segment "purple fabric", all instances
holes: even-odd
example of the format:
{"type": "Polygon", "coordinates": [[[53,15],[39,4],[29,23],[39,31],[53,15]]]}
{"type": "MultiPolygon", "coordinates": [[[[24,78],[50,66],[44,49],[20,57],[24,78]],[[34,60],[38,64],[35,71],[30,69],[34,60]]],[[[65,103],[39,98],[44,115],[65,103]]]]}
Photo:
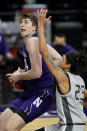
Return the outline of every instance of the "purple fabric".
{"type": "Polygon", "coordinates": [[[33,94],[34,93],[29,93],[28,95],[24,95],[24,93],[19,97],[12,102],[10,106],[16,109],[22,110],[22,111],[26,113],[26,114],[30,119],[31,121],[38,117],[48,110],[50,107],[52,103],[53,99],[52,95],[52,91],[49,87],[48,89],[45,89],[41,91],[41,90],[33,94]]]}
{"type": "Polygon", "coordinates": [[[62,51],[62,55],[65,54],[70,51],[76,51],[76,49],[71,46],[67,44],[66,45],[63,49],[62,51]]]}
{"type": "Polygon", "coordinates": [[[82,108],[84,109],[84,113],[86,114],[87,117],[87,107],[82,108]]]}
{"type": "MultiPolygon", "coordinates": [[[[42,58],[42,74],[40,78],[31,80],[26,80],[26,87],[25,91],[28,90],[32,90],[36,92],[38,90],[44,89],[45,87],[49,87],[50,88],[54,85],[54,81],[53,76],[50,72],[44,60],[42,58]]],[[[25,62],[25,71],[26,71],[30,69],[31,69],[31,65],[30,61],[29,54],[27,51],[25,44],[23,50],[23,51],[25,62]]],[[[37,33],[32,36],[34,37],[38,37],[38,34],[37,33]]]]}
{"type": "Polygon", "coordinates": [[[7,47],[7,44],[3,33],[0,33],[0,54],[2,54],[6,55],[9,51],[7,47]]]}
{"type": "MultiPolygon", "coordinates": [[[[46,113],[39,117],[57,117],[58,115],[56,110],[56,106],[54,105],[52,105],[48,111],[48,113],[46,113]]],[[[4,106],[2,107],[0,107],[0,112],[2,112],[8,107],[4,106]]],[[[86,115],[87,117],[87,107],[84,107],[84,112],[86,115]]]]}
{"type": "Polygon", "coordinates": [[[56,50],[56,48],[62,51],[58,52],[63,56],[65,54],[70,51],[78,51],[70,45],[66,44],[65,46],[61,45],[57,45],[51,44],[51,47],[55,48],[56,50]]]}

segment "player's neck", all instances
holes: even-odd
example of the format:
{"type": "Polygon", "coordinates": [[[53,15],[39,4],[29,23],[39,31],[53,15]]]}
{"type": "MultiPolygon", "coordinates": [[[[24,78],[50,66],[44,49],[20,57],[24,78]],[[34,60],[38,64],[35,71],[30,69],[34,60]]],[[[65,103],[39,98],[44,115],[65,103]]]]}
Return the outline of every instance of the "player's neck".
{"type": "Polygon", "coordinates": [[[70,72],[70,69],[65,69],[65,72],[70,72]]]}
{"type": "Polygon", "coordinates": [[[27,44],[28,40],[37,32],[32,32],[32,33],[28,35],[25,37],[24,38],[25,44],[27,44]]]}

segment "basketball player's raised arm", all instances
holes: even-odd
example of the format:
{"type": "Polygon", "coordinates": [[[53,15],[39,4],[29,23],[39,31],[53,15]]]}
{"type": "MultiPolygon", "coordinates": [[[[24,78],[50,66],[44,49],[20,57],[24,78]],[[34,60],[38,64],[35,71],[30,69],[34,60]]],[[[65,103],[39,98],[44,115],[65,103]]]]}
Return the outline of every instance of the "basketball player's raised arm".
{"type": "Polygon", "coordinates": [[[40,13],[38,10],[38,26],[39,40],[39,47],[41,54],[45,61],[50,71],[55,77],[59,85],[61,93],[65,94],[69,92],[69,84],[68,79],[64,71],[59,67],[57,67],[59,66],[55,64],[50,51],[48,48],[44,34],[44,24],[48,21],[50,17],[46,18],[46,15],[47,11],[42,9],[41,11],[40,9],[40,13]]]}
{"type": "Polygon", "coordinates": [[[83,106],[86,107],[87,107],[87,90],[86,88],[84,93],[85,93],[84,101],[83,102],[83,106]]]}
{"type": "Polygon", "coordinates": [[[62,57],[54,48],[47,44],[48,48],[48,51],[50,51],[51,56],[54,61],[55,64],[58,65],[59,65],[59,64],[62,60],[63,58],[62,57]]]}
{"type": "Polygon", "coordinates": [[[29,80],[33,79],[40,78],[42,74],[42,65],[41,56],[39,52],[38,43],[38,38],[34,37],[33,37],[29,39],[27,45],[27,50],[29,54],[31,66],[31,69],[26,72],[22,73],[21,74],[20,79],[25,80],[29,80]]]}

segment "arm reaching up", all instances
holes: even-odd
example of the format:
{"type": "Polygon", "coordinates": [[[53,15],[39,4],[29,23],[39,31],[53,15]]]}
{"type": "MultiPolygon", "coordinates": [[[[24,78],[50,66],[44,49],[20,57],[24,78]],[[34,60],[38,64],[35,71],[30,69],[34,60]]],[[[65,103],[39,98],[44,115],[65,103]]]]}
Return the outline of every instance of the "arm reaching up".
{"type": "MultiPolygon", "coordinates": [[[[41,53],[41,54],[45,61],[51,73],[53,74],[57,81],[59,85],[60,91],[64,94],[68,93],[69,91],[69,85],[68,78],[65,73],[58,65],[58,64],[55,63],[53,58],[52,55],[53,57],[52,53],[47,45],[44,33],[44,26],[48,21],[51,17],[46,18],[47,10],[40,9],[42,10],[38,11],[38,26],[39,40],[39,49],[41,53]]],[[[59,54],[58,52],[58,56],[60,56],[59,54]]]]}
{"type": "Polygon", "coordinates": [[[57,51],[47,44],[45,39],[44,32],[44,25],[48,22],[51,17],[50,15],[47,19],[46,16],[47,10],[45,10],[41,9],[40,13],[38,10],[38,25],[39,29],[38,32],[40,37],[39,38],[39,47],[40,51],[42,54],[42,56],[44,52],[44,55],[48,54],[49,51],[50,55],[56,64],[58,65],[58,63],[62,61],[62,57],[57,51]],[[43,42],[41,45],[40,43],[43,41],[43,42]]]}
{"type": "Polygon", "coordinates": [[[50,54],[55,63],[55,64],[59,65],[63,59],[62,57],[54,48],[47,44],[48,48],[48,52],[50,52],[50,54]]]}
{"type": "Polygon", "coordinates": [[[47,47],[45,38],[44,33],[44,26],[48,21],[50,18],[49,16],[46,20],[45,16],[46,17],[47,10],[43,11],[45,10],[41,9],[40,12],[38,10],[38,28],[39,28],[38,32],[40,37],[39,37],[39,48],[41,53],[43,53],[44,51],[42,50],[45,50],[45,55],[44,53],[45,56],[47,51],[48,53],[48,47],[47,47]],[[42,39],[43,40],[43,44],[41,44],[40,43],[42,43],[42,39]],[[43,12],[43,13],[42,14],[42,12],[43,12]],[[40,32],[41,32],[41,33],[40,34],[40,32]]]}

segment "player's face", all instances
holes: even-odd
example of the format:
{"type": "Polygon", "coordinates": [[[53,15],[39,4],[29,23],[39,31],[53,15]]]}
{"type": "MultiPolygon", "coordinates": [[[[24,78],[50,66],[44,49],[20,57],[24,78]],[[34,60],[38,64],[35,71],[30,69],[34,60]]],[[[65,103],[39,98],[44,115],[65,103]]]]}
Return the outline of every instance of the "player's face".
{"type": "Polygon", "coordinates": [[[66,72],[66,71],[71,69],[70,68],[71,65],[67,63],[67,59],[65,55],[64,54],[63,59],[59,66],[60,67],[66,72]]]}
{"type": "Polygon", "coordinates": [[[24,38],[28,36],[31,36],[33,32],[33,28],[32,21],[28,18],[24,19],[22,19],[20,23],[20,29],[22,37],[24,38]]]}

